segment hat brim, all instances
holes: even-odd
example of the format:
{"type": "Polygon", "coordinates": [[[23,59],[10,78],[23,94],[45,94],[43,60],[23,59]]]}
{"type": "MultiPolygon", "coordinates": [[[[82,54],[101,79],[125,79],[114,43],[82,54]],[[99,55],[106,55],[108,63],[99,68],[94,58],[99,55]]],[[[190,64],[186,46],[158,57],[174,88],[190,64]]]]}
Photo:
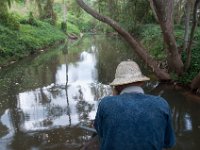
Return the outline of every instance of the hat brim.
{"type": "Polygon", "coordinates": [[[139,78],[132,78],[128,79],[122,78],[117,78],[113,80],[114,81],[110,83],[111,86],[115,86],[127,84],[134,83],[134,82],[147,81],[151,79],[145,76],[143,76],[139,78]]]}

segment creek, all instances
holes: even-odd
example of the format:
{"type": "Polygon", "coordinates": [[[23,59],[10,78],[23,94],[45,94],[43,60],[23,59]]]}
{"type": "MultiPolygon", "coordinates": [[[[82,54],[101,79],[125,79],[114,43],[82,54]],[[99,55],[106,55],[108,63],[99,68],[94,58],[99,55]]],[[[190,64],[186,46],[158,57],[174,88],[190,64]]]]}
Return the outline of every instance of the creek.
{"type": "Polygon", "coordinates": [[[147,65],[143,64],[124,41],[117,37],[108,37],[101,35],[96,36],[86,36],[72,45],[61,45],[57,47],[33,56],[27,57],[16,63],[0,70],[0,150],[41,150],[45,149],[58,150],[79,150],[91,137],[91,133],[78,127],[81,123],[87,126],[91,125],[92,120],[94,120],[99,101],[99,99],[112,93],[109,84],[113,79],[116,67],[120,61],[130,59],[137,61],[145,75],[149,76],[152,80],[145,84],[144,89],[146,93],[162,96],[167,100],[171,108],[172,112],[174,129],[176,134],[176,146],[172,149],[177,150],[199,150],[200,146],[200,100],[195,96],[190,94],[187,90],[177,86],[166,84],[159,84],[152,72],[148,69],[147,65]]]}

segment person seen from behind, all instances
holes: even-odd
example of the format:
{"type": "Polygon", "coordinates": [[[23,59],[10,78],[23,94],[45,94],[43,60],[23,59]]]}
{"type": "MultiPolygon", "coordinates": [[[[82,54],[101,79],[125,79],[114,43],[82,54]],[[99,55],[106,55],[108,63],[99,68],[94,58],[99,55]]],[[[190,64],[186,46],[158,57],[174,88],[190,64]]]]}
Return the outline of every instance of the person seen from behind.
{"type": "Polygon", "coordinates": [[[104,97],[99,104],[94,123],[94,126],[96,130],[100,140],[100,150],[160,150],[173,147],[175,144],[175,137],[172,125],[172,120],[170,108],[166,100],[159,96],[155,96],[144,93],[142,86],[144,82],[149,80],[149,78],[143,75],[137,63],[129,60],[121,62],[117,67],[114,81],[109,85],[113,86],[116,95],[104,97]]]}

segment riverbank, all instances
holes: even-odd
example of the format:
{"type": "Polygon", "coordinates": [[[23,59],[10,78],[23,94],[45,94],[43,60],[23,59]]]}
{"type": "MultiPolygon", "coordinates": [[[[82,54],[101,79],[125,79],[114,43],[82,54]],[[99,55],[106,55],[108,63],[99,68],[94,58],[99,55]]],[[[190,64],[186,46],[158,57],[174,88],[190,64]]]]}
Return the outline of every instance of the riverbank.
{"type": "Polygon", "coordinates": [[[24,22],[20,24],[20,28],[17,30],[10,29],[10,28],[0,24],[0,67],[2,67],[19,60],[31,54],[33,54],[52,46],[56,44],[57,43],[64,42],[66,38],[66,35],[61,31],[57,28],[53,26],[48,23],[39,21],[37,19],[36,24],[28,24],[24,23],[24,22]]]}
{"type": "MultiPolygon", "coordinates": [[[[56,27],[53,26],[47,23],[43,22],[37,20],[37,25],[33,24],[34,25],[26,24],[20,24],[19,30],[12,30],[0,24],[0,42],[1,40],[0,47],[0,67],[5,66],[18,60],[24,57],[49,47],[55,44],[55,43],[64,41],[66,39],[66,35],[56,27]]],[[[160,61],[160,68],[167,68],[166,57],[165,45],[164,45],[162,36],[161,31],[159,26],[154,24],[149,24],[142,26],[138,29],[137,33],[138,37],[141,42],[149,51],[153,57],[160,61]]],[[[200,28],[197,28],[195,33],[194,40],[192,48],[192,57],[191,66],[187,72],[185,72],[183,76],[179,77],[175,76],[176,75],[171,74],[173,80],[177,83],[184,85],[189,85],[194,77],[197,75],[200,69],[200,58],[199,60],[200,55],[199,50],[200,52],[200,41],[199,43],[200,35],[200,28]]],[[[175,35],[177,42],[179,48],[182,49],[184,34],[184,26],[175,26],[175,35]]],[[[74,32],[69,32],[68,36],[73,40],[77,40],[79,36],[75,36],[74,32]]],[[[184,51],[182,57],[186,59],[186,54],[184,51]]]]}
{"type": "MultiPolygon", "coordinates": [[[[154,24],[146,24],[148,25],[141,26],[141,28],[137,31],[139,36],[138,36],[141,42],[149,51],[153,57],[160,61],[160,67],[163,68],[167,68],[166,55],[165,45],[163,41],[162,34],[159,26],[154,24]]],[[[200,69],[200,52],[199,54],[200,48],[200,41],[199,43],[200,35],[200,27],[197,27],[195,31],[193,43],[192,48],[192,52],[191,65],[187,72],[183,72],[185,73],[180,77],[174,75],[176,74],[171,74],[172,79],[178,83],[182,84],[183,85],[189,85],[194,77],[199,73],[200,69]]],[[[181,51],[183,49],[184,35],[184,26],[175,26],[174,31],[174,32],[178,47],[181,51]]],[[[182,52],[182,56],[184,61],[186,60],[186,56],[187,56],[186,52],[182,52]]]]}

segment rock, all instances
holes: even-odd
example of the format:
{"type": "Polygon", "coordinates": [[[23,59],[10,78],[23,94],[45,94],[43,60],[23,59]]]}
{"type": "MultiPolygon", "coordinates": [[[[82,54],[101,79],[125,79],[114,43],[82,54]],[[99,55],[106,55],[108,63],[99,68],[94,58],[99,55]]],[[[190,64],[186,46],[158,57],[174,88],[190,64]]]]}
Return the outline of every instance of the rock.
{"type": "Polygon", "coordinates": [[[12,64],[16,62],[17,61],[11,61],[10,64],[12,64]]]}

